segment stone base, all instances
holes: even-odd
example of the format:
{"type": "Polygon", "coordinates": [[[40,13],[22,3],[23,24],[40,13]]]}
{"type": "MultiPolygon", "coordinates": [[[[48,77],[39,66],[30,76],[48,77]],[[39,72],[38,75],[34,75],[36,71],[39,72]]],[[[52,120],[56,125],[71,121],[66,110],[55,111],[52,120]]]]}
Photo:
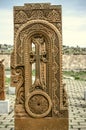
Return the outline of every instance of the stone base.
{"type": "Polygon", "coordinates": [[[9,100],[3,100],[5,101],[1,100],[0,101],[0,114],[5,114],[9,112],[9,100]]]}
{"type": "Polygon", "coordinates": [[[15,95],[15,87],[9,87],[9,94],[15,95]]]}
{"type": "Polygon", "coordinates": [[[29,118],[25,118],[21,117],[23,118],[17,119],[19,118],[15,119],[15,130],[68,130],[68,125],[69,127],[68,120],[67,118],[43,118],[37,119],[29,118]]]}

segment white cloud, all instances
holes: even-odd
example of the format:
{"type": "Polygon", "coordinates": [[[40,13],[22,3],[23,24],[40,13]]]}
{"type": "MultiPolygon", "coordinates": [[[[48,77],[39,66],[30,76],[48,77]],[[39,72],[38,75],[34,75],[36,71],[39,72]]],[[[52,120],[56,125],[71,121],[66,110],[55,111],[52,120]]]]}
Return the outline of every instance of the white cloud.
{"type": "Polygon", "coordinates": [[[6,10],[0,10],[0,44],[13,44],[13,16],[12,11],[6,10]]]}
{"type": "Polygon", "coordinates": [[[82,16],[83,17],[75,16],[77,17],[73,16],[64,16],[63,19],[63,44],[66,45],[73,46],[77,46],[77,45],[81,47],[86,47],[86,17],[82,16]]]}

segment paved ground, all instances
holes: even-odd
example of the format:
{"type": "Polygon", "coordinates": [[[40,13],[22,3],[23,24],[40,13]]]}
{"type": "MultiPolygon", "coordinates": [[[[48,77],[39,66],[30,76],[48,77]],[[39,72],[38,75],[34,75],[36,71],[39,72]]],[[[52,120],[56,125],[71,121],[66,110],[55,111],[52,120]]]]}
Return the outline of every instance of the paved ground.
{"type": "Polygon", "coordinates": [[[86,130],[86,100],[84,100],[84,90],[86,90],[86,82],[82,81],[74,80],[65,80],[65,81],[67,85],[67,89],[69,102],[69,130],[86,130]]]}
{"type": "MultiPolygon", "coordinates": [[[[84,99],[84,90],[86,90],[86,82],[82,81],[67,79],[64,80],[64,81],[67,85],[66,84],[67,88],[68,95],[69,105],[69,130],[86,130],[86,101],[84,99]]],[[[0,130],[14,130],[14,111],[13,113],[14,105],[13,107],[14,103],[15,97],[14,95],[7,95],[6,99],[9,99],[10,105],[10,110],[8,114],[6,114],[0,115],[0,130]]]]}

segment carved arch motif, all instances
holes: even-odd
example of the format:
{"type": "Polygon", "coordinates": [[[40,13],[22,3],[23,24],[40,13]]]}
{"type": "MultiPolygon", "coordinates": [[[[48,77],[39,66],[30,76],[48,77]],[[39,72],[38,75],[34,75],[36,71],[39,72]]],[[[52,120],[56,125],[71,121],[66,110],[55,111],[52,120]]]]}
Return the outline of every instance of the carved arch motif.
{"type": "MultiPolygon", "coordinates": [[[[63,100],[62,101],[63,95],[62,97],[63,93],[62,82],[61,78],[62,79],[61,75],[62,77],[61,73],[59,78],[60,80],[58,82],[56,78],[55,78],[56,72],[58,72],[58,67],[59,69],[60,67],[59,72],[60,74],[61,72],[61,66],[62,64],[59,65],[59,67],[58,66],[58,64],[56,64],[56,60],[55,59],[58,54],[59,58],[59,63],[61,63],[61,41],[62,43],[61,38],[62,40],[61,35],[58,29],[52,24],[44,20],[32,20],[30,21],[29,21],[21,26],[18,30],[15,37],[15,52],[17,49],[16,43],[19,38],[20,34],[22,34],[23,38],[23,40],[22,45],[24,41],[25,45],[24,46],[25,55],[24,53],[24,57],[25,63],[24,61],[25,69],[25,78],[26,76],[25,85],[26,86],[25,89],[26,87],[25,93],[29,92],[28,91],[28,87],[27,87],[29,84],[30,78],[28,82],[28,77],[30,77],[30,74],[26,73],[30,70],[29,69],[28,63],[29,65],[28,58],[28,49],[27,51],[28,47],[27,49],[28,43],[28,39],[30,39],[26,37],[30,36],[29,37],[33,35],[34,33],[34,29],[32,32],[32,28],[34,28],[35,29],[35,33],[39,32],[39,31],[43,34],[48,36],[49,39],[50,39],[51,34],[50,32],[53,32],[54,36],[53,34],[54,37],[51,37],[52,43],[51,47],[49,47],[50,50],[48,51],[52,51],[52,55],[54,58],[53,63],[54,61],[54,67],[52,67],[52,71],[53,69],[55,73],[53,73],[54,77],[52,77],[51,81],[53,85],[52,85],[54,88],[53,94],[52,95],[54,100],[53,101],[54,107],[53,107],[55,114],[58,114],[58,110],[57,112],[56,109],[59,105],[60,102],[61,106],[60,104],[60,108],[57,109],[62,110],[64,109],[63,102],[62,104],[63,100]],[[55,93],[57,92],[57,90],[56,86],[59,86],[60,90],[59,89],[60,93],[60,101],[59,100],[55,93]],[[59,41],[58,48],[56,46],[54,43],[56,41],[54,41],[55,39],[53,38],[57,36],[59,41]],[[47,35],[46,30],[47,27],[49,32],[48,34],[49,34],[49,36],[47,35]],[[58,106],[55,105],[55,101],[58,100],[58,106]],[[41,30],[40,25],[42,28],[42,25],[44,30],[45,31],[41,30]],[[54,51],[54,47],[57,52],[56,54],[54,51]],[[35,25],[38,25],[36,29],[35,27],[35,25]],[[59,47],[59,55],[58,53],[58,49],[59,47]],[[54,78],[56,79],[54,80],[53,80],[54,78]],[[56,80],[55,84],[54,82],[56,80]],[[25,28],[30,28],[28,29],[25,28]],[[54,55],[55,54],[57,55],[54,55]]],[[[49,72],[50,74],[51,76],[51,72],[49,72]]],[[[16,63],[17,65],[17,60],[16,63]]]]}

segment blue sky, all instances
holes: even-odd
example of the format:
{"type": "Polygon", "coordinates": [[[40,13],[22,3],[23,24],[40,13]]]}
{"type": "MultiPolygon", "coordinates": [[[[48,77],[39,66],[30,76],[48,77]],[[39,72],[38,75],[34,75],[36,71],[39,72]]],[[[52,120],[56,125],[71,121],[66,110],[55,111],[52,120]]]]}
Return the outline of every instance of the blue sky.
{"type": "Polygon", "coordinates": [[[44,0],[0,0],[0,44],[9,44],[13,45],[13,34],[14,36],[13,27],[13,6],[23,6],[25,2],[26,3],[36,3],[34,2],[42,3],[47,2],[52,4],[61,5],[62,5],[62,25],[63,39],[63,43],[64,45],[75,46],[86,47],[86,0],[46,0],[48,1],[44,0]]]}

